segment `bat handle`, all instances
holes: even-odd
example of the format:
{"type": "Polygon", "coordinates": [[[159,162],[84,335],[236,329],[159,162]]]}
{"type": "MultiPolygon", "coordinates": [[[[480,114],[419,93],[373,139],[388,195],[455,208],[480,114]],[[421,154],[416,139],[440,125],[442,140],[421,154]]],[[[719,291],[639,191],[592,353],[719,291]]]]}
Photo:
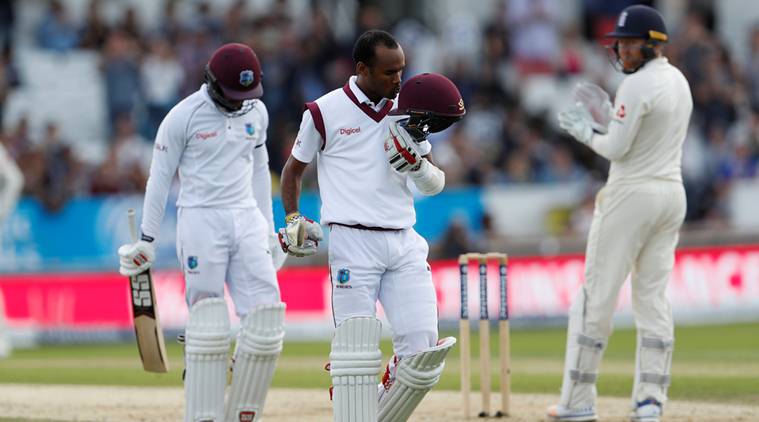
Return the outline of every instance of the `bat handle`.
{"type": "Polygon", "coordinates": [[[136,224],[136,214],[135,210],[130,208],[127,212],[129,226],[130,234],[133,243],[138,241],[138,234],[136,224]]]}

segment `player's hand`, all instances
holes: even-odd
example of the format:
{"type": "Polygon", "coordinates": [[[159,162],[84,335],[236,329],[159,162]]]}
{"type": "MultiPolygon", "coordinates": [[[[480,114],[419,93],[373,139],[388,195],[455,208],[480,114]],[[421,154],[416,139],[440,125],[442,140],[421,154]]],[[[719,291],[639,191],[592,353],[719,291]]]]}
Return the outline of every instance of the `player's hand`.
{"type": "Polygon", "coordinates": [[[284,252],[279,240],[279,236],[278,233],[271,232],[269,236],[269,249],[272,259],[275,270],[279,270],[284,264],[287,257],[287,254],[284,252]]]}
{"type": "Polygon", "coordinates": [[[155,248],[153,244],[144,240],[141,240],[135,243],[127,244],[123,245],[117,250],[120,258],[120,273],[125,276],[134,276],[146,270],[151,267],[155,259],[155,248]]]}
{"type": "Polygon", "coordinates": [[[279,230],[279,240],[282,250],[291,255],[299,257],[307,256],[315,254],[318,248],[318,243],[323,239],[323,232],[320,225],[312,220],[305,217],[296,211],[286,217],[286,227],[279,230]]]}
{"type": "Polygon", "coordinates": [[[593,121],[599,125],[603,130],[593,127],[601,133],[605,133],[611,120],[613,109],[608,93],[599,86],[595,84],[587,82],[580,82],[573,90],[573,97],[575,102],[580,102],[589,112],[593,121]]]}
{"type": "Polygon", "coordinates": [[[392,168],[401,173],[416,170],[421,166],[422,159],[414,148],[415,142],[412,136],[403,127],[398,124],[398,121],[392,121],[389,125],[390,133],[384,144],[384,148],[388,161],[392,168]]]}
{"type": "Polygon", "coordinates": [[[567,110],[563,111],[558,114],[559,126],[583,144],[590,145],[594,131],[601,133],[606,133],[606,129],[594,122],[589,111],[579,101],[567,110]]]}

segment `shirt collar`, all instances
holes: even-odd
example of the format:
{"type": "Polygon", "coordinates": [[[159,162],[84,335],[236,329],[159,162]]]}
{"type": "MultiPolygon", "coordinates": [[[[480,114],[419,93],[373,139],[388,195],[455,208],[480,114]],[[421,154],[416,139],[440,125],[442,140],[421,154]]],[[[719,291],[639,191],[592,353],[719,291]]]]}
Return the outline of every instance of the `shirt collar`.
{"type": "Polygon", "coordinates": [[[352,91],[359,103],[366,104],[371,107],[375,111],[379,111],[384,107],[388,100],[387,98],[383,98],[376,104],[370,100],[366,94],[359,88],[356,82],[358,76],[354,75],[349,78],[348,84],[351,91],[352,91]]]}

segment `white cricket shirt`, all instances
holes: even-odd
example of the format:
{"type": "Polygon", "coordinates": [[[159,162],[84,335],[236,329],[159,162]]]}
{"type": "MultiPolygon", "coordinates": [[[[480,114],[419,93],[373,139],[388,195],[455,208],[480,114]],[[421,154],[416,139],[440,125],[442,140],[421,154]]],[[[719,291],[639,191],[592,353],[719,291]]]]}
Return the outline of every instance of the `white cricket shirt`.
{"type": "MultiPolygon", "coordinates": [[[[292,150],[292,157],[307,164],[317,157],[318,182],[322,204],[321,211],[321,224],[334,223],[391,229],[403,229],[412,227],[415,222],[415,211],[413,205],[413,195],[407,184],[407,176],[397,172],[390,167],[384,151],[384,141],[389,135],[389,121],[395,117],[386,115],[394,106],[393,101],[385,99],[374,105],[356,84],[356,76],[352,76],[344,87],[335,90],[306,105],[299,132],[292,150]]],[[[421,155],[430,154],[431,147],[428,141],[417,144],[417,152],[421,155]]]]}
{"type": "Polygon", "coordinates": [[[254,99],[254,108],[243,116],[230,117],[220,111],[210,98],[204,83],[200,89],[177,104],[168,114],[160,125],[157,135],[146,189],[141,230],[147,236],[156,237],[163,217],[168,194],[174,175],[178,172],[180,188],[176,206],[181,207],[233,208],[255,208],[257,204],[252,187],[254,150],[265,148],[268,113],[263,102],[254,99]]]}
{"type": "Polygon", "coordinates": [[[610,171],[607,184],[624,184],[655,180],[664,180],[682,182],[681,169],[682,148],[693,107],[693,101],[687,80],[677,68],[668,63],[667,58],[661,57],[650,61],[639,70],[625,78],[617,91],[612,119],[609,125],[609,132],[605,135],[595,134],[592,139],[591,147],[598,153],[611,161],[610,171]]]}

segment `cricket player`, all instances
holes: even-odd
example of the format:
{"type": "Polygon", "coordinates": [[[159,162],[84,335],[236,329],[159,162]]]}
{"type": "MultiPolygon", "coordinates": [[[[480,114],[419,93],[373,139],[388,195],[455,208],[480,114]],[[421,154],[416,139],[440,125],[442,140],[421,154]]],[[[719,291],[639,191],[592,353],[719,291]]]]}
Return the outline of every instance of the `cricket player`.
{"type": "MultiPolygon", "coordinates": [[[[13,159],[7,152],[4,146],[0,143],[0,223],[1,225],[14,209],[18,200],[23,186],[24,178],[22,173],[13,159]]],[[[0,359],[9,356],[11,352],[11,344],[7,337],[5,322],[5,309],[2,294],[0,294],[0,359]]]]}
{"type": "Polygon", "coordinates": [[[144,202],[140,241],[119,248],[122,275],[134,275],[153,265],[156,244],[168,194],[174,175],[178,172],[180,187],[177,203],[177,254],[184,272],[189,318],[185,333],[185,422],[259,421],[278,356],[282,348],[285,305],[281,301],[270,246],[275,238],[271,197],[271,182],[265,145],[268,120],[267,108],[259,98],[263,95],[261,66],[253,50],[244,44],[225,44],[214,52],[205,69],[205,84],[174,107],[165,118],[158,131],[144,202]],[[234,359],[232,381],[225,409],[225,390],[228,369],[227,356],[231,340],[229,313],[224,297],[225,280],[241,323],[234,359]]]}
{"type": "Polygon", "coordinates": [[[293,255],[313,255],[321,237],[321,226],[297,212],[302,174],[307,165],[316,158],[321,201],[321,223],[330,229],[329,268],[332,285],[332,305],[336,329],[332,343],[329,369],[333,384],[334,421],[342,422],[405,421],[425,395],[439,379],[445,356],[456,341],[451,337],[438,342],[436,296],[427,259],[428,243],[413,229],[416,219],[410,182],[424,195],[435,195],[444,188],[444,173],[432,162],[431,145],[424,137],[429,132],[445,129],[465,114],[464,103],[455,85],[441,74],[422,74],[410,79],[401,88],[401,75],[405,65],[404,52],[391,35],[384,31],[368,30],[355,42],[353,53],[356,74],[343,86],[306,105],[297,139],[282,174],[282,194],[287,226],[279,231],[283,249],[293,255]],[[379,299],[391,324],[395,355],[386,368],[383,384],[378,386],[376,377],[381,368],[380,323],[375,316],[379,299]],[[397,110],[393,100],[400,91],[397,110]]]}
{"type": "Polygon", "coordinates": [[[638,334],[636,365],[632,398],[632,421],[659,421],[667,395],[674,338],[671,310],[665,292],[673,265],[679,230],[684,220],[686,203],[681,174],[682,148],[693,106],[688,83],[682,73],[662,55],[662,44],[669,40],[662,15],[653,8],[637,5],[624,9],[618,18],[615,30],[606,36],[614,40],[613,49],[626,76],[617,92],[613,108],[597,86],[583,85],[577,91],[578,102],[570,109],[559,114],[560,126],[576,139],[611,161],[607,184],[597,195],[586,251],[585,282],[570,308],[565,368],[560,403],[549,408],[548,415],[555,421],[591,421],[597,419],[595,404],[597,394],[595,385],[603,352],[612,329],[612,318],[620,288],[628,275],[632,272],[632,302],[638,334]]]}

